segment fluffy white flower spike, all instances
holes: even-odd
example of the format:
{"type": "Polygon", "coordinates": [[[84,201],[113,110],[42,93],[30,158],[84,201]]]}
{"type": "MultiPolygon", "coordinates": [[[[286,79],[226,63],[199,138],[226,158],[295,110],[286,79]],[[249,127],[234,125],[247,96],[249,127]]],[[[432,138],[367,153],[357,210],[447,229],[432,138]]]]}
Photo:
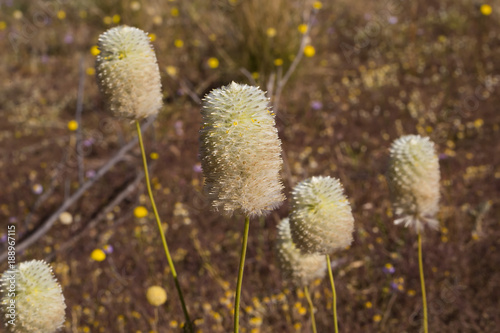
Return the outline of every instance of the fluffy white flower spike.
{"type": "Polygon", "coordinates": [[[354,227],[354,220],[349,202],[343,193],[343,188],[339,181],[335,178],[319,176],[307,179],[299,183],[294,189],[292,193],[292,210],[290,216],[290,222],[292,238],[299,249],[306,253],[313,253],[328,254],[336,250],[344,248],[351,244],[354,227]]]}
{"type": "Polygon", "coordinates": [[[277,259],[279,267],[284,277],[298,287],[308,286],[313,280],[323,278],[326,272],[327,265],[324,256],[319,254],[304,254],[298,249],[292,241],[290,228],[289,219],[285,218],[278,224],[278,234],[276,246],[277,259]]]}
{"type": "Polygon", "coordinates": [[[396,217],[395,224],[402,224],[415,230],[419,233],[423,231],[425,224],[434,229],[438,228],[439,222],[434,218],[439,209],[439,202],[440,196],[439,187],[440,175],[438,158],[435,152],[434,143],[426,137],[425,138],[418,135],[406,135],[394,141],[390,149],[390,163],[388,175],[388,181],[396,217]]]}
{"type": "Polygon", "coordinates": [[[126,26],[119,26],[110,29],[99,36],[98,44],[99,52],[96,61],[96,73],[100,91],[102,92],[110,109],[115,115],[135,120],[139,120],[156,113],[162,106],[162,98],[160,76],[156,56],[147,34],[138,28],[126,26]]]}
{"type": "Polygon", "coordinates": [[[238,212],[248,216],[258,216],[270,211],[279,206],[284,199],[282,192],[283,187],[279,174],[282,165],[281,152],[281,143],[278,137],[274,116],[270,109],[264,92],[257,87],[234,83],[213,90],[203,99],[202,116],[202,128],[200,132],[200,155],[202,167],[205,178],[205,191],[214,208],[230,214],[238,212]]]}
{"type": "Polygon", "coordinates": [[[17,269],[9,270],[3,273],[1,281],[2,299],[1,307],[3,311],[7,327],[11,332],[22,333],[53,333],[64,324],[66,306],[64,300],[61,287],[53,275],[50,267],[46,262],[39,260],[34,260],[21,263],[17,269]],[[12,299],[15,301],[15,326],[8,324],[11,312],[9,308],[12,299]],[[11,294],[15,294],[14,298],[11,294]]]}

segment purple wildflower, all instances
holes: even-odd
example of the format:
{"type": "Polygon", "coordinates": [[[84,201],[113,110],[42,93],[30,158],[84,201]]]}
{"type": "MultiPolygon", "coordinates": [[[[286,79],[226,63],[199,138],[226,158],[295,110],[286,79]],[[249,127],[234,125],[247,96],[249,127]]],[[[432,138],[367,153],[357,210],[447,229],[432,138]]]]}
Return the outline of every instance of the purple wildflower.
{"type": "Polygon", "coordinates": [[[201,173],[202,171],[201,164],[199,163],[195,164],[193,167],[193,171],[196,173],[201,173]]]}
{"type": "Polygon", "coordinates": [[[69,44],[73,43],[74,39],[74,38],[71,34],[67,33],[69,34],[66,34],[64,38],[64,42],[65,44],[69,44]]]}
{"type": "Polygon", "coordinates": [[[114,248],[113,247],[113,246],[108,244],[108,245],[103,246],[103,250],[106,254],[110,254],[113,253],[114,248]]]}
{"type": "Polygon", "coordinates": [[[390,265],[389,263],[385,265],[383,269],[383,272],[387,274],[393,274],[395,272],[395,268],[394,268],[391,263],[390,265]]]}
{"type": "Polygon", "coordinates": [[[33,193],[37,194],[38,195],[42,193],[43,191],[43,186],[39,184],[34,184],[32,188],[33,193]]]}
{"type": "Polygon", "coordinates": [[[86,173],[86,177],[90,179],[95,177],[96,174],[95,170],[91,170],[93,169],[89,170],[86,173]]]}
{"type": "Polygon", "coordinates": [[[388,22],[391,24],[396,24],[398,22],[398,18],[394,16],[390,16],[388,19],[388,22]]]}
{"type": "Polygon", "coordinates": [[[322,102],[318,101],[312,101],[310,105],[313,110],[318,110],[322,109],[323,105],[322,102]]]}
{"type": "Polygon", "coordinates": [[[177,135],[180,136],[184,135],[183,126],[183,122],[179,120],[175,122],[174,127],[177,135]]]}

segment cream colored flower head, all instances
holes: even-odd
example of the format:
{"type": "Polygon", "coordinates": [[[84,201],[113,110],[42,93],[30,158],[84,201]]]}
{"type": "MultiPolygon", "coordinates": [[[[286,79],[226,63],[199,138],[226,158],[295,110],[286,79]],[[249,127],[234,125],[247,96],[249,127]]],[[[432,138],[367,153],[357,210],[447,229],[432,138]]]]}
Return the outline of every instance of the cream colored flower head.
{"type": "Polygon", "coordinates": [[[264,92],[257,87],[234,83],[213,90],[204,98],[201,112],[202,116],[202,128],[200,132],[200,155],[202,167],[205,178],[205,191],[214,208],[229,214],[236,212],[249,216],[258,216],[270,211],[280,205],[284,199],[282,192],[283,186],[279,175],[282,164],[281,151],[281,145],[275,124],[274,115],[270,109],[264,92]]]}
{"type": "Polygon", "coordinates": [[[52,270],[46,262],[39,260],[30,261],[21,263],[17,269],[9,270],[3,273],[1,282],[2,306],[4,321],[7,325],[9,331],[19,333],[40,333],[38,332],[50,333],[54,332],[61,327],[65,319],[65,310],[66,306],[64,300],[61,287],[52,274],[52,270]],[[14,319],[15,327],[9,324],[12,312],[9,306],[15,303],[15,321],[14,319]]]}
{"type": "Polygon", "coordinates": [[[290,223],[293,242],[296,244],[299,249],[306,253],[313,253],[328,254],[336,250],[345,248],[351,244],[354,227],[354,220],[349,202],[343,192],[342,186],[337,179],[329,177],[318,176],[307,179],[299,183],[294,189],[292,193],[292,208],[290,216],[290,223]]]}
{"type": "Polygon", "coordinates": [[[291,235],[289,219],[285,218],[278,224],[278,234],[276,246],[276,251],[278,264],[284,278],[292,282],[297,287],[308,286],[313,280],[323,278],[326,272],[326,266],[325,256],[318,254],[304,254],[296,247],[292,240],[291,235]]]}
{"type": "Polygon", "coordinates": [[[157,113],[162,106],[162,99],[160,75],[156,56],[147,34],[138,28],[126,26],[119,26],[110,29],[99,36],[98,44],[99,52],[96,61],[96,74],[100,90],[103,94],[110,109],[117,116],[138,120],[157,113]]]}
{"type": "Polygon", "coordinates": [[[438,158],[435,152],[434,143],[426,137],[425,138],[418,135],[406,135],[394,141],[390,149],[390,163],[388,175],[388,181],[396,217],[395,224],[402,224],[413,229],[418,232],[422,232],[426,223],[430,228],[438,229],[439,222],[434,218],[439,209],[439,203],[440,195],[439,188],[440,175],[438,158]]]}

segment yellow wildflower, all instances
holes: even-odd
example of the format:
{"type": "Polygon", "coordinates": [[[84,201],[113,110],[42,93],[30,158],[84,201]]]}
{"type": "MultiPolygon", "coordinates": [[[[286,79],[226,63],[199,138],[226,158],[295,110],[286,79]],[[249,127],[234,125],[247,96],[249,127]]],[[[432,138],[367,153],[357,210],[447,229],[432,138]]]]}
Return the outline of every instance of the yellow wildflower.
{"type": "Polygon", "coordinates": [[[311,45],[307,45],[304,49],[304,53],[306,57],[311,57],[315,55],[315,48],[312,46],[311,45]]]}
{"type": "Polygon", "coordinates": [[[148,288],[146,293],[146,297],[149,303],[154,306],[159,306],[165,303],[167,299],[167,294],[165,290],[165,289],[160,286],[152,286],[148,288]]]}
{"type": "Polygon", "coordinates": [[[180,48],[182,48],[184,46],[184,42],[180,39],[176,39],[174,42],[175,47],[180,48]]]}
{"type": "Polygon", "coordinates": [[[318,10],[322,8],[322,6],[323,6],[321,1],[315,1],[313,4],[313,8],[318,10]]]}
{"type": "Polygon", "coordinates": [[[166,66],[166,71],[169,76],[176,77],[178,72],[177,68],[174,66],[166,66]]]}
{"type": "Polygon", "coordinates": [[[100,54],[100,51],[97,45],[95,45],[91,47],[90,51],[93,56],[96,56],[100,54]]]}
{"type": "Polygon", "coordinates": [[[68,122],[67,126],[70,131],[76,131],[78,128],[78,122],[74,120],[72,120],[68,122]]]}
{"type": "Polygon", "coordinates": [[[218,67],[219,65],[219,60],[217,58],[213,57],[212,57],[208,59],[207,63],[210,68],[214,69],[218,67]]]}
{"type": "Polygon", "coordinates": [[[275,37],[277,33],[276,29],[272,27],[271,27],[266,30],[266,35],[270,38],[275,37]]]}
{"type": "Polygon", "coordinates": [[[99,249],[94,249],[91,253],[90,257],[94,260],[100,262],[104,260],[105,260],[106,256],[105,252],[103,250],[99,249]]]}
{"type": "Polygon", "coordinates": [[[298,30],[301,34],[305,34],[307,32],[308,28],[307,24],[301,24],[298,26],[298,30]]]}
{"type": "Polygon", "coordinates": [[[65,11],[61,10],[60,9],[57,13],[57,15],[58,19],[63,20],[66,18],[66,14],[65,11]]]}
{"type": "Polygon", "coordinates": [[[492,12],[492,8],[491,6],[487,4],[483,4],[482,6],[481,4],[480,10],[481,14],[483,14],[485,16],[489,16],[492,12]]]}
{"type": "Polygon", "coordinates": [[[148,213],[147,209],[143,206],[137,206],[134,210],[134,216],[137,218],[142,218],[147,216],[148,214],[148,213]]]}

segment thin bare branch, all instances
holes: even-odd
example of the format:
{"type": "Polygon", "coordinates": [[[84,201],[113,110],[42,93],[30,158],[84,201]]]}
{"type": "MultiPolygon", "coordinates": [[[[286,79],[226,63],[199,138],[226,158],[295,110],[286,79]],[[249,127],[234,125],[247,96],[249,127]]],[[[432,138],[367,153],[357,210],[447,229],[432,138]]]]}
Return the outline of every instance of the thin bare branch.
{"type": "Polygon", "coordinates": [[[299,63],[303,57],[305,47],[309,39],[309,34],[313,19],[315,15],[312,12],[309,16],[306,30],[302,37],[299,49],[290,66],[284,76],[279,78],[277,82],[276,92],[273,99],[273,110],[277,115],[279,108],[279,104],[282,91],[284,87],[297,67],[299,63]]]}
{"type": "MultiPolygon", "coordinates": [[[[16,251],[20,252],[26,249],[48,232],[59,217],[60,214],[68,209],[73,204],[98,180],[102,177],[116,164],[123,159],[130,150],[135,147],[138,141],[137,136],[118,151],[105,165],[100,168],[94,177],[86,182],[72,195],[66,200],[62,204],[53,214],[42,223],[40,225],[35,231],[26,238],[17,244],[16,251]]],[[[143,124],[142,129],[144,132],[153,122],[156,117],[151,117],[147,122],[143,124]]],[[[7,251],[4,251],[0,256],[0,263],[7,259],[7,251]]]]}
{"type": "Polygon", "coordinates": [[[82,56],[80,60],[79,77],[79,82],[77,98],[77,102],[75,119],[78,124],[76,135],[76,147],[78,170],[78,177],[79,185],[83,184],[84,180],[84,159],[82,147],[82,126],[81,122],[83,106],[83,98],[85,78],[84,63],[84,57],[82,56]]]}
{"type": "Polygon", "coordinates": [[[118,205],[132,192],[133,192],[143,178],[145,173],[140,171],[132,181],[127,181],[128,184],[118,193],[114,195],[110,202],[100,209],[95,213],[93,218],[84,226],[72,237],[61,245],[58,250],[53,252],[46,257],[46,261],[51,261],[56,254],[61,252],[65,252],[75,244],[79,240],[84,236],[86,231],[96,226],[99,222],[103,220],[109,212],[110,212],[118,205]]]}

